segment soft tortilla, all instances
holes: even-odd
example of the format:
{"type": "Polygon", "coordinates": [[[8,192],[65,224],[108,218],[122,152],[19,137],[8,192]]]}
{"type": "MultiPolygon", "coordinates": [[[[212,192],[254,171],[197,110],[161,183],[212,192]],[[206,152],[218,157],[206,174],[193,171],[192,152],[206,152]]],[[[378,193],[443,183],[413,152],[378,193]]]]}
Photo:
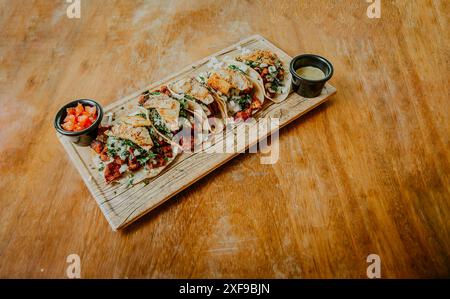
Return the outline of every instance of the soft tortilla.
{"type": "Polygon", "coordinates": [[[289,71],[288,64],[280,58],[274,53],[270,51],[266,50],[256,50],[246,55],[236,56],[235,58],[238,62],[243,64],[253,71],[251,77],[258,77],[257,80],[263,91],[264,91],[265,97],[273,102],[278,103],[284,101],[289,95],[292,82],[292,77],[289,71]],[[281,62],[284,72],[283,88],[282,93],[275,95],[277,96],[272,97],[266,92],[263,80],[258,72],[249,66],[242,62],[245,61],[252,61],[261,60],[262,63],[266,63],[268,65],[275,65],[275,61],[278,59],[281,62]]]}
{"type": "MultiPolygon", "coordinates": [[[[254,70],[246,65],[236,61],[233,61],[233,63],[228,64],[225,68],[213,73],[208,80],[208,85],[211,81],[214,84],[210,85],[216,91],[215,85],[216,83],[219,89],[223,95],[227,95],[228,91],[224,93],[225,90],[220,90],[224,86],[229,88],[233,87],[238,89],[243,90],[250,88],[252,89],[252,92],[260,102],[263,105],[265,96],[264,91],[264,87],[258,82],[258,78],[262,80],[258,73],[254,70]],[[244,72],[242,73],[238,71],[229,69],[228,65],[234,65],[240,69],[244,72]],[[248,81],[243,84],[242,85],[243,77],[248,81]],[[235,87],[239,85],[242,89],[235,87]],[[213,75],[214,77],[213,79],[209,80],[213,75]]],[[[219,106],[222,110],[224,115],[228,116],[228,110],[226,102],[222,99],[220,95],[216,93],[215,95],[221,104],[219,106]]]]}
{"type": "Polygon", "coordinates": [[[132,115],[128,116],[121,118],[121,121],[134,127],[149,127],[151,124],[151,122],[146,118],[139,115],[132,115]]]}
{"type": "Polygon", "coordinates": [[[143,103],[143,107],[147,109],[151,109],[152,108],[156,109],[159,114],[164,121],[169,130],[174,131],[179,129],[178,121],[180,110],[180,103],[176,100],[165,94],[161,93],[161,94],[150,95],[148,99],[143,103]]]}
{"type": "Polygon", "coordinates": [[[137,145],[148,151],[154,146],[153,142],[149,132],[146,127],[140,126],[136,127],[128,123],[122,121],[112,126],[114,127],[104,133],[107,134],[105,135],[119,138],[124,139],[131,141],[137,145]]]}
{"type": "Polygon", "coordinates": [[[180,96],[185,94],[190,96],[201,102],[206,105],[210,104],[214,101],[214,97],[212,96],[207,88],[193,77],[190,78],[186,77],[172,84],[169,84],[168,88],[171,92],[180,96]]]}
{"type": "Polygon", "coordinates": [[[242,91],[252,88],[252,83],[249,77],[240,71],[231,69],[227,67],[214,71],[208,79],[207,84],[212,88],[217,91],[226,96],[230,96],[230,90],[233,88],[242,91]]]}

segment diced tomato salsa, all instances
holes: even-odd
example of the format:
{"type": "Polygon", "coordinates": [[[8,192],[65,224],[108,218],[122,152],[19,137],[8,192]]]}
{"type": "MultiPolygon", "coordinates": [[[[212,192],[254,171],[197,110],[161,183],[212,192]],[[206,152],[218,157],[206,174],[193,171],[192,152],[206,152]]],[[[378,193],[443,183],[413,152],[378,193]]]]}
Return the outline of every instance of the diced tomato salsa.
{"type": "Polygon", "coordinates": [[[251,104],[250,105],[247,109],[237,112],[234,116],[234,119],[237,120],[242,120],[244,121],[248,119],[252,115],[253,111],[257,111],[257,110],[261,109],[262,105],[259,100],[255,95],[253,95],[251,104]]]}
{"type": "Polygon", "coordinates": [[[96,107],[88,105],[84,106],[79,102],[76,107],[66,108],[67,115],[64,119],[62,126],[62,128],[68,131],[75,131],[73,132],[81,131],[88,128],[94,123],[97,118],[97,114],[96,107]]]}

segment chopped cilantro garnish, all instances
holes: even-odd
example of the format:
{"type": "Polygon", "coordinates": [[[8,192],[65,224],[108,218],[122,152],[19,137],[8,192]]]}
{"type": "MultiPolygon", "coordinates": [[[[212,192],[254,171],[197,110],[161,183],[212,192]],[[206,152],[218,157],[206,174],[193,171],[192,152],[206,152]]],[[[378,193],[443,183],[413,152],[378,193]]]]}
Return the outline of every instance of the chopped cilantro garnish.
{"type": "Polygon", "coordinates": [[[171,137],[172,135],[171,131],[167,128],[164,122],[156,109],[152,108],[151,110],[150,108],[150,112],[149,116],[153,124],[157,130],[167,136],[171,137]]]}
{"type": "Polygon", "coordinates": [[[181,117],[188,119],[189,116],[187,112],[185,111],[187,110],[180,110],[179,115],[181,117]]]}
{"type": "Polygon", "coordinates": [[[243,71],[235,65],[229,65],[228,68],[232,70],[241,72],[241,73],[245,74],[245,72],[243,71]]]}
{"type": "Polygon", "coordinates": [[[108,148],[107,150],[107,154],[109,157],[113,157],[116,156],[117,152],[118,151],[114,148],[108,148]]]}
{"type": "Polygon", "coordinates": [[[260,60],[252,61],[247,60],[246,62],[245,60],[245,64],[246,64],[253,68],[258,67],[261,63],[261,61],[260,60]]]}
{"type": "Polygon", "coordinates": [[[250,94],[246,94],[242,96],[237,102],[240,106],[242,110],[246,109],[251,103],[251,96],[250,94]]]}
{"type": "Polygon", "coordinates": [[[137,158],[137,160],[142,166],[146,164],[148,161],[156,156],[157,155],[153,153],[149,153],[146,155],[141,155],[141,156],[137,158]]]}
{"type": "Polygon", "coordinates": [[[123,143],[132,148],[137,148],[138,146],[131,141],[129,140],[125,140],[124,138],[123,143]]]}
{"type": "Polygon", "coordinates": [[[133,176],[130,176],[128,179],[127,183],[126,188],[131,187],[133,184],[134,179],[133,176]]]}
{"type": "Polygon", "coordinates": [[[187,100],[193,100],[195,99],[191,96],[186,94],[183,96],[185,97],[177,100],[179,101],[181,110],[189,108],[188,107],[187,100]]]}

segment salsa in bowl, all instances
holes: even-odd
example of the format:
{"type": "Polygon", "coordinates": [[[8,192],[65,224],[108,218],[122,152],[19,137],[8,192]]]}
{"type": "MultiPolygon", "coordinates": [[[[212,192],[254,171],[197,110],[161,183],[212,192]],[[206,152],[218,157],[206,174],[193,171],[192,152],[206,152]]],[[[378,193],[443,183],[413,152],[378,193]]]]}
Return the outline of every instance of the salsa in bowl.
{"type": "Polygon", "coordinates": [[[57,132],[65,136],[78,145],[84,146],[88,146],[97,134],[97,130],[102,120],[103,114],[103,110],[100,104],[95,101],[88,99],[77,99],[63,106],[56,114],[54,122],[54,126],[57,132]]]}

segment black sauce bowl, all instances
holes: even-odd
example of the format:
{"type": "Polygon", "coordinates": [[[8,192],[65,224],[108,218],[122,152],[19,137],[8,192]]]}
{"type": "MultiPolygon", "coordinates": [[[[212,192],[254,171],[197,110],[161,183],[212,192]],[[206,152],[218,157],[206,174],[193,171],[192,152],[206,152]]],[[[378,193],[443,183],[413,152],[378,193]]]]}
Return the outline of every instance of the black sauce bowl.
{"type": "Polygon", "coordinates": [[[82,146],[86,146],[90,144],[92,140],[96,137],[98,128],[102,120],[103,116],[103,110],[100,104],[93,100],[87,99],[79,99],[68,103],[62,107],[60,109],[57,113],[54,120],[54,126],[58,133],[62,134],[71,141],[76,144],[82,146]],[[68,131],[63,128],[62,125],[67,114],[67,108],[76,107],[79,102],[84,106],[95,106],[97,111],[97,118],[90,127],[80,131],[68,131]]]}
{"type": "Polygon", "coordinates": [[[308,98],[313,98],[319,96],[326,82],[332,77],[334,69],[331,63],[326,59],[318,55],[310,54],[303,54],[293,58],[290,64],[290,72],[292,76],[292,89],[301,96],[308,98]],[[307,67],[305,66],[310,66],[318,68],[322,70],[325,74],[325,78],[318,80],[310,80],[299,76],[296,72],[296,70],[302,67],[307,67]]]}

